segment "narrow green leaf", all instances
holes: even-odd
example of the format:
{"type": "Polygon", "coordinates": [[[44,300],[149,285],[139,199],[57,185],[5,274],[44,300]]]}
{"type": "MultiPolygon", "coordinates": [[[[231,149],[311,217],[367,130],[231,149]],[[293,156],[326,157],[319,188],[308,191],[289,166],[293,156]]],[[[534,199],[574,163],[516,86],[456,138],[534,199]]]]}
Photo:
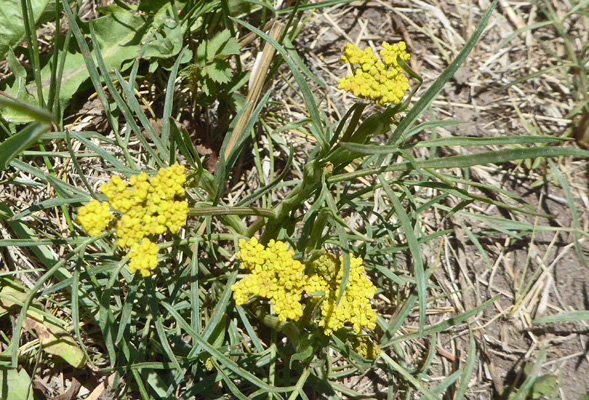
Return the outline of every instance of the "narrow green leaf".
{"type": "Polygon", "coordinates": [[[471,137],[454,137],[433,139],[419,142],[411,147],[425,147],[448,146],[473,146],[494,145],[525,144],[548,143],[560,143],[568,141],[570,139],[559,137],[523,135],[522,136],[502,137],[491,137],[487,138],[471,137]]]}
{"type": "Polygon", "coordinates": [[[500,295],[496,295],[479,306],[472,309],[461,314],[424,329],[423,334],[416,332],[399,336],[379,346],[382,349],[389,347],[395,343],[402,342],[444,331],[464,321],[482,311],[488,307],[498,299],[500,295]]]}
{"type": "Polygon", "coordinates": [[[47,131],[48,126],[40,123],[33,123],[20,131],[17,135],[12,136],[0,143],[0,171],[3,171],[13,159],[21,153],[39,138],[43,133],[47,131]]]}
{"type": "Polygon", "coordinates": [[[310,115],[312,121],[313,133],[320,144],[323,148],[328,148],[328,142],[325,135],[318,109],[315,99],[309,87],[300,71],[293,60],[293,57],[297,57],[299,56],[294,54],[294,49],[290,50],[287,50],[265,33],[246,22],[233,18],[231,19],[249,30],[255,33],[273,46],[281,55],[291,70],[294,78],[298,85],[304,100],[306,107],[310,115]]]}
{"type": "Polygon", "coordinates": [[[454,396],[454,400],[461,400],[464,396],[468,388],[477,359],[476,354],[476,341],[472,332],[472,330],[469,325],[469,335],[470,339],[466,363],[464,367],[463,373],[458,387],[454,396]]]}
{"type": "MultiPolygon", "coordinates": [[[[463,155],[446,157],[428,160],[417,160],[416,165],[420,168],[424,169],[431,168],[435,169],[452,168],[464,168],[492,163],[501,163],[525,159],[531,159],[539,157],[548,157],[571,156],[589,157],[589,151],[574,148],[556,147],[542,147],[538,148],[528,148],[504,150],[500,151],[484,152],[468,155],[463,155]]],[[[384,172],[414,170],[410,162],[402,162],[396,164],[379,168],[368,168],[350,173],[334,175],[328,179],[329,184],[348,181],[360,177],[384,172]]]]}
{"type": "Polygon", "coordinates": [[[401,375],[412,385],[422,393],[424,394],[427,399],[434,400],[440,400],[437,396],[428,389],[420,382],[409,372],[391,358],[385,353],[381,351],[380,358],[384,360],[393,370],[397,372],[401,375]]]}
{"type": "Polygon", "coordinates": [[[566,313],[549,316],[540,317],[533,320],[533,324],[540,324],[559,323],[580,321],[589,320],[589,311],[574,311],[572,312],[566,313]]]}
{"type": "Polygon", "coordinates": [[[580,242],[579,232],[583,231],[574,198],[566,180],[563,176],[558,167],[550,160],[548,160],[551,170],[557,179],[563,190],[568,204],[573,226],[575,228],[574,233],[574,245],[577,256],[579,260],[586,268],[589,268],[589,264],[586,258],[580,242]]]}
{"type": "Polygon", "coordinates": [[[400,201],[383,177],[379,175],[379,180],[392,203],[395,210],[395,213],[403,228],[403,232],[407,240],[412,258],[412,264],[414,268],[418,298],[419,298],[419,333],[423,333],[426,315],[426,281],[423,263],[420,248],[414,228],[405,210],[400,201]]]}
{"type": "MultiPolygon", "coordinates": [[[[167,85],[162,118],[161,141],[165,147],[167,145],[170,135],[170,121],[173,103],[175,83],[179,67],[185,55],[189,53],[188,47],[185,47],[178,56],[170,72],[167,85]]],[[[172,160],[172,156],[171,153],[167,160],[172,160]]],[[[171,145],[167,147],[171,149],[171,145]]]]}
{"type": "Polygon", "coordinates": [[[270,386],[249,372],[239,367],[234,361],[227,357],[217,349],[210,344],[200,335],[195,331],[189,325],[172,306],[165,302],[161,303],[168,311],[182,329],[192,337],[199,346],[213,356],[219,362],[242,378],[264,390],[274,393],[279,392],[289,392],[296,388],[293,387],[281,387],[281,388],[270,386]]]}
{"type": "Polygon", "coordinates": [[[387,145],[396,144],[405,131],[410,127],[426,108],[435,98],[444,86],[464,62],[480,37],[484,30],[491,15],[497,4],[497,0],[494,0],[481,19],[472,35],[466,43],[464,47],[450,64],[434,82],[416,103],[401,121],[387,142],[387,145]]]}

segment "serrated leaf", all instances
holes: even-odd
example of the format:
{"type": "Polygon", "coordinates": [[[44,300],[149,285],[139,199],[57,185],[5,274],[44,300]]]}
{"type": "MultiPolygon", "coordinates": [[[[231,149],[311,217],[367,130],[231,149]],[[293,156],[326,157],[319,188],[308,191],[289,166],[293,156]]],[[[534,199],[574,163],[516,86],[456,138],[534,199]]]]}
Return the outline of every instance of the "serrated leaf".
{"type": "Polygon", "coordinates": [[[222,49],[231,36],[230,30],[224,30],[215,35],[214,37],[207,41],[206,53],[206,57],[207,61],[212,61],[215,57],[222,49]]]}
{"type": "Polygon", "coordinates": [[[208,76],[214,81],[218,83],[226,83],[230,81],[232,76],[232,69],[229,63],[225,60],[219,59],[205,66],[205,71],[208,76]]]}

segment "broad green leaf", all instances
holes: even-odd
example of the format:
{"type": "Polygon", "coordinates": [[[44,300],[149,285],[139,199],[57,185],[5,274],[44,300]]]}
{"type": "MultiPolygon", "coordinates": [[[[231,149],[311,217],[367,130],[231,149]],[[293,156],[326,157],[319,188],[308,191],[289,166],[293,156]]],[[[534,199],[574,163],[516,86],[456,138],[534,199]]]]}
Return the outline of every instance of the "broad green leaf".
{"type": "MultiPolygon", "coordinates": [[[[134,14],[120,7],[111,8],[112,13],[87,23],[79,23],[82,33],[89,35],[89,23],[93,26],[105,65],[110,72],[124,68],[124,63],[137,57],[146,40],[150,40],[143,55],[143,59],[158,58],[169,58],[179,53],[182,46],[182,26],[174,20],[170,6],[161,9],[155,17],[147,17],[134,14]]],[[[60,40],[59,52],[66,50],[67,54],[61,83],[59,100],[64,110],[72,97],[89,77],[89,73],[86,66],[85,57],[90,57],[81,52],[76,41],[71,39],[67,50],[63,48],[63,40],[60,40]]],[[[54,58],[50,58],[41,70],[43,85],[43,92],[48,95],[51,71],[54,58]]],[[[15,98],[19,90],[16,84],[5,91],[15,98]]],[[[35,93],[35,86],[32,82],[27,88],[29,93],[35,93]]],[[[31,121],[29,119],[21,122],[31,121]]]]}
{"type": "Polygon", "coordinates": [[[0,366],[0,398],[6,400],[33,400],[33,391],[31,385],[31,379],[24,369],[18,370],[13,368],[9,368],[4,366],[0,366]]]}
{"type": "MultiPolygon", "coordinates": [[[[21,43],[25,37],[25,28],[23,15],[22,0],[2,0],[0,8],[0,60],[3,60],[11,48],[13,48],[21,43]]],[[[55,1],[45,0],[31,0],[31,4],[35,23],[37,27],[43,20],[47,21],[45,12],[48,9],[52,14],[55,6],[55,1]]]]}
{"type": "Polygon", "coordinates": [[[75,368],[80,368],[84,365],[85,357],[82,351],[72,338],[58,326],[46,320],[40,322],[32,318],[27,318],[26,324],[28,328],[33,330],[38,338],[43,350],[48,353],[61,358],[67,362],[75,368]]]}
{"type": "Polygon", "coordinates": [[[27,83],[26,78],[27,74],[25,69],[16,58],[13,51],[9,49],[7,58],[8,66],[14,77],[13,90],[10,95],[20,102],[12,101],[0,96],[0,108],[3,117],[6,121],[14,123],[25,123],[33,120],[35,118],[26,112],[26,105],[33,107],[37,105],[37,101],[35,97],[28,93],[26,86],[27,83]]]}

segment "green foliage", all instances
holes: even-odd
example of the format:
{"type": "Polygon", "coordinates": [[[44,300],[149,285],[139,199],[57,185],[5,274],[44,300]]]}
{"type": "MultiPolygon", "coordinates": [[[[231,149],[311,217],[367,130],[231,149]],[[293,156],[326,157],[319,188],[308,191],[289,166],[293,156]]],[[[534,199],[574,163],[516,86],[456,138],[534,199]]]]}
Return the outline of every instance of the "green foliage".
{"type": "MultiPolygon", "coordinates": [[[[458,56],[413,105],[413,97],[423,80],[403,62],[401,68],[417,82],[402,104],[375,111],[357,103],[336,122],[322,110],[309,82],[325,86],[304,64],[294,40],[310,9],[344,3],[333,0],[318,3],[296,2],[292,7],[278,12],[267,2],[193,0],[188,2],[140,1],[137,6],[122,3],[100,9],[102,17],[83,23],[63,1],[71,32],[56,41],[55,53],[28,72],[11,50],[6,54],[13,77],[8,90],[21,102],[0,100],[4,119],[15,124],[39,120],[16,133],[15,125],[0,146],[0,168],[16,175],[8,181],[28,191],[39,187],[56,195],[18,211],[0,203],[0,215],[15,238],[0,238],[0,247],[20,246],[34,254],[38,275],[28,292],[20,291],[10,311],[15,314],[11,338],[1,338],[10,346],[0,359],[7,365],[0,379],[21,379],[16,366],[30,367],[30,359],[22,357],[29,313],[42,313],[41,326],[55,336],[65,322],[41,310],[41,301],[56,304],[73,330],[74,341],[57,338],[64,347],[45,346],[39,357],[44,364],[66,350],[74,353],[67,361],[78,368],[84,360],[93,370],[108,370],[120,385],[119,397],[166,398],[263,398],[335,398],[341,393],[354,398],[363,396],[340,381],[376,372],[389,379],[390,387],[409,398],[416,393],[434,400],[454,387],[457,399],[465,398],[478,355],[472,331],[465,365],[434,384],[427,378],[435,356],[437,337],[492,307],[498,296],[428,326],[426,312],[436,283],[430,279],[436,266],[425,262],[423,249],[452,231],[427,224],[423,215],[433,208],[447,220],[478,220],[486,229],[466,234],[477,247],[493,234],[521,239],[531,231],[553,231],[554,227],[472,212],[467,206],[475,201],[514,213],[545,217],[516,195],[491,185],[454,176],[453,169],[567,155],[587,157],[589,152],[562,146],[561,139],[535,135],[513,138],[430,138],[426,132],[457,121],[435,121],[422,115],[475,46],[497,2],[493,2],[458,56]],[[381,299],[395,311],[392,319],[379,318],[377,331],[356,333],[348,326],[326,336],[315,324],[319,308],[305,307],[301,320],[280,322],[267,303],[255,298],[239,307],[234,304],[232,286],[243,277],[234,258],[238,240],[256,235],[264,245],[272,239],[287,242],[302,263],[315,259],[327,246],[342,255],[343,263],[338,302],[345,295],[350,273],[350,254],[361,257],[381,299]],[[183,233],[164,235],[157,272],[147,279],[130,273],[126,256],[104,235],[90,238],[73,223],[77,208],[91,199],[105,200],[96,186],[113,174],[129,177],[141,170],[152,176],[159,167],[179,161],[190,170],[186,187],[191,221],[183,233]],[[276,50],[275,68],[262,71],[261,82],[271,82],[276,71],[292,75],[306,111],[298,121],[295,113],[285,121],[274,113],[269,90],[244,105],[246,73],[241,70],[240,47],[235,31],[252,32],[276,50]],[[43,109],[51,99],[63,109],[90,79],[109,125],[108,132],[61,131],[43,134],[51,119],[43,109]],[[233,147],[221,149],[214,174],[205,168],[202,146],[194,143],[210,130],[225,136],[225,146],[235,131],[238,137],[233,147]],[[418,157],[421,152],[444,146],[472,146],[513,145],[518,147],[445,157],[418,157]],[[430,336],[431,348],[419,370],[404,360],[401,344],[430,336]],[[287,16],[284,34],[273,37],[259,29],[268,13],[287,16]],[[291,129],[309,136],[309,148],[294,150],[280,132],[291,129]],[[354,346],[366,337],[374,346],[372,360],[354,346]],[[56,229],[38,216],[55,212],[65,222],[56,229]],[[233,184],[240,172],[234,165],[253,169],[240,187],[233,184]],[[51,139],[60,150],[46,151],[43,146],[51,139]],[[506,202],[479,193],[500,193],[506,202]],[[243,114],[247,117],[239,132],[235,126],[243,114]],[[384,146],[380,133],[392,133],[384,146]],[[417,327],[403,335],[402,326],[417,327]],[[369,176],[371,184],[358,183],[369,176]],[[101,345],[86,346],[92,339],[101,345]],[[40,149],[27,150],[36,142],[40,149]],[[192,63],[178,74],[190,58],[192,63]]],[[[539,374],[545,355],[543,351],[535,364],[521,372],[523,378],[505,393],[511,398],[551,396],[555,376],[539,374]]],[[[577,224],[569,230],[579,237],[586,235],[577,224]]],[[[0,302],[0,317],[8,317],[8,306],[0,302]]],[[[306,300],[322,302],[322,293],[313,293],[306,300]]],[[[564,320],[585,318],[577,314],[560,316],[564,320]]]]}
{"type": "MultiPolygon", "coordinates": [[[[3,0],[0,9],[0,59],[4,59],[11,49],[20,44],[25,39],[25,19],[23,15],[22,0],[3,0]]],[[[31,0],[32,7],[29,11],[36,27],[49,20],[53,19],[55,15],[56,0],[31,0]]]]}
{"type": "Polygon", "coordinates": [[[37,123],[35,123],[25,128],[17,134],[0,143],[0,171],[5,170],[11,160],[21,153],[34,142],[47,130],[47,126],[37,123]]]}
{"type": "MultiPolygon", "coordinates": [[[[83,34],[89,35],[91,25],[96,35],[96,42],[108,71],[120,70],[125,67],[125,63],[141,54],[143,59],[148,60],[169,58],[178,54],[181,50],[185,26],[174,20],[171,3],[167,6],[160,8],[154,16],[142,16],[118,6],[112,6],[101,9],[107,15],[79,25],[83,34]]],[[[59,95],[56,100],[62,111],[91,75],[86,67],[86,57],[80,49],[76,41],[69,41],[58,35],[56,52],[66,59],[62,67],[59,95]]],[[[11,86],[6,88],[6,93],[31,105],[39,106],[39,99],[33,95],[36,83],[26,81],[26,74],[24,69],[10,53],[9,56],[9,66],[16,79],[11,86]]],[[[40,73],[44,98],[50,97],[51,78],[55,66],[56,58],[50,57],[42,63],[40,73]]],[[[31,117],[18,112],[2,111],[1,117],[10,122],[19,123],[32,121],[31,117]]]]}
{"type": "Polygon", "coordinates": [[[242,78],[243,75],[235,75],[234,70],[230,63],[230,56],[239,54],[240,50],[238,42],[231,34],[229,30],[225,29],[208,40],[204,40],[199,44],[195,55],[195,59],[194,63],[185,69],[182,74],[187,78],[193,87],[195,92],[202,90],[204,96],[198,98],[198,102],[200,106],[207,106],[212,104],[216,99],[215,95],[221,92],[221,88],[228,89],[232,92],[237,90],[246,82],[243,78],[240,83],[233,78],[242,78]]]}
{"type": "Polygon", "coordinates": [[[527,399],[534,400],[544,398],[548,398],[553,399],[557,398],[559,385],[557,376],[549,374],[539,374],[539,368],[545,357],[544,349],[542,347],[539,358],[536,362],[527,362],[519,372],[514,385],[509,385],[505,387],[503,396],[509,400],[522,399],[527,399]]]}
{"type": "Polygon", "coordinates": [[[2,399],[9,400],[33,400],[33,392],[31,383],[31,379],[24,369],[18,369],[0,366],[0,395],[2,399]]]}

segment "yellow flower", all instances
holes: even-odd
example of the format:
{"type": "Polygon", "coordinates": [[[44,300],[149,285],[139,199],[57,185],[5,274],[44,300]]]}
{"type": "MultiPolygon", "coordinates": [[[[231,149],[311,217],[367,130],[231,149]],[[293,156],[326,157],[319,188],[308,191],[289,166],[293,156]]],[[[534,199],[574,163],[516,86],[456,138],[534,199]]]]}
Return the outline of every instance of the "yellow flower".
{"type": "Polygon", "coordinates": [[[309,294],[320,290],[325,293],[321,308],[321,318],[318,325],[324,327],[324,332],[326,336],[345,326],[348,321],[352,325],[353,329],[358,334],[363,326],[371,330],[375,328],[376,314],[370,303],[376,291],[375,287],[366,277],[362,259],[357,258],[350,254],[350,266],[348,279],[343,296],[338,304],[336,304],[340,291],[340,287],[343,276],[343,256],[338,258],[332,254],[326,253],[309,263],[308,268],[310,274],[306,290],[309,294]]]}
{"type": "Polygon", "coordinates": [[[145,277],[151,276],[151,271],[156,269],[158,263],[157,260],[157,256],[159,249],[157,245],[151,242],[148,238],[143,238],[140,243],[137,242],[132,245],[129,254],[130,261],[129,264],[129,270],[134,274],[137,270],[145,277]]]}
{"type": "Polygon", "coordinates": [[[119,212],[120,216],[115,226],[117,236],[116,245],[131,248],[129,255],[131,259],[129,267],[132,272],[139,271],[145,276],[149,276],[151,272],[157,265],[157,247],[148,237],[162,234],[168,231],[175,233],[186,224],[188,212],[188,203],[184,200],[180,200],[186,195],[183,186],[186,180],[183,167],[176,163],[169,167],[160,169],[155,177],[150,179],[144,172],[131,176],[128,183],[116,175],[99,188],[108,197],[108,202],[100,203],[95,200],[80,208],[76,221],[90,234],[96,236],[105,228],[113,217],[109,211],[109,207],[119,212]]]}
{"type": "Polygon", "coordinates": [[[82,226],[87,233],[93,236],[99,236],[100,234],[106,227],[109,224],[113,217],[109,210],[109,203],[105,202],[101,203],[96,200],[91,200],[89,203],[79,209],[75,222],[82,226]]]}
{"type": "Polygon", "coordinates": [[[337,307],[336,303],[343,275],[343,258],[327,253],[320,256],[306,266],[293,259],[294,253],[284,242],[271,240],[266,247],[259,243],[255,237],[247,241],[242,238],[239,242],[240,251],[235,255],[241,262],[241,267],[251,272],[231,287],[237,305],[242,305],[248,302],[253,295],[270,300],[280,321],[292,320],[297,321],[303,314],[302,298],[305,292],[310,298],[311,306],[315,306],[322,297],[321,317],[317,324],[322,327],[326,336],[350,323],[357,334],[364,327],[370,329],[375,329],[376,314],[370,303],[377,289],[366,277],[362,259],[350,255],[350,271],[345,291],[337,307]]]}
{"type": "Polygon", "coordinates": [[[411,55],[406,52],[406,46],[403,41],[392,45],[383,41],[383,48],[380,52],[382,62],[372,53],[372,49],[368,48],[363,51],[349,42],[344,46],[340,60],[351,65],[353,73],[338,81],[338,88],[352,93],[358,97],[371,100],[381,106],[388,103],[398,104],[404,96],[409,87],[408,79],[404,75],[396,57],[398,57],[407,63],[411,55]]]}
{"type": "Polygon", "coordinates": [[[253,295],[268,299],[273,305],[273,311],[277,314],[280,321],[297,320],[301,317],[303,313],[301,301],[305,279],[304,270],[304,265],[293,259],[294,252],[288,249],[287,245],[280,241],[271,240],[266,247],[257,242],[257,238],[252,238],[248,241],[242,239],[238,242],[240,250],[236,255],[241,261],[241,267],[248,269],[251,273],[232,286],[235,301],[237,305],[244,305],[253,295]]]}

